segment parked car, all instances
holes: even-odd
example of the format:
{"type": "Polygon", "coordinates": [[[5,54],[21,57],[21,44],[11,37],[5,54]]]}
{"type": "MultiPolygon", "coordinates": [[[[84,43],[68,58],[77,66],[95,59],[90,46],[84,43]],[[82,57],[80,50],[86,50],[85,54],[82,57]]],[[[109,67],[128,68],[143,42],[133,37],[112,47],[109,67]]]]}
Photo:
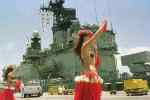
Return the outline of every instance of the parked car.
{"type": "Polygon", "coordinates": [[[40,86],[40,82],[28,82],[30,83],[25,83],[21,90],[21,93],[24,98],[27,97],[34,96],[38,96],[38,97],[42,96],[43,92],[42,91],[42,87],[40,86]]]}

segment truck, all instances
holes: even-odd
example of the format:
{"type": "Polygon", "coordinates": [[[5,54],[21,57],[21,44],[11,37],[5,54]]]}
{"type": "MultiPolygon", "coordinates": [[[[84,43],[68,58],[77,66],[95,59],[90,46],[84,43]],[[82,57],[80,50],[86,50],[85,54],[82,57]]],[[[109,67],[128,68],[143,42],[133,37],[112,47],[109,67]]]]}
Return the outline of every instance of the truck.
{"type": "Polygon", "coordinates": [[[127,79],[129,80],[124,80],[124,91],[126,92],[127,96],[140,95],[147,95],[149,90],[148,84],[147,80],[139,79],[127,79]]]}

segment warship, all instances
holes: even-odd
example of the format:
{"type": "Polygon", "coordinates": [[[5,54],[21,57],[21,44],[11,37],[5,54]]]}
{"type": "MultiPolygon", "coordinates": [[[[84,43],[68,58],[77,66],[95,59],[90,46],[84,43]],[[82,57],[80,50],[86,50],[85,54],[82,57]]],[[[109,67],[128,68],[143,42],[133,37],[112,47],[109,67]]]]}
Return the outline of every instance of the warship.
{"type": "MultiPolygon", "coordinates": [[[[33,32],[33,34],[31,38],[31,41],[26,50],[26,52],[23,56],[23,60],[14,72],[15,76],[16,77],[20,78],[25,82],[32,80],[46,80],[56,78],[60,78],[71,84],[73,83],[74,79],[75,76],[80,74],[80,72],[82,69],[79,58],[75,55],[74,50],[73,52],[75,41],[75,37],[77,33],[81,27],[84,27],[93,31],[94,33],[97,29],[98,27],[99,26],[95,24],[91,25],[81,25],[79,20],[76,16],[76,10],[72,8],[68,8],[64,7],[65,0],[49,0],[48,5],[49,6],[44,5],[40,7],[40,11],[42,15],[47,14],[47,17],[51,15],[48,13],[52,13],[53,19],[52,34],[53,32],[53,42],[48,49],[42,50],[41,47],[41,38],[38,32],[33,32]]],[[[116,33],[114,33],[112,29],[110,29],[101,36],[97,41],[98,48],[101,59],[101,63],[100,67],[98,71],[99,75],[104,79],[104,82],[111,82],[118,79],[118,71],[116,65],[116,60],[114,55],[118,53],[117,48],[117,46],[115,38],[116,33]]]]}

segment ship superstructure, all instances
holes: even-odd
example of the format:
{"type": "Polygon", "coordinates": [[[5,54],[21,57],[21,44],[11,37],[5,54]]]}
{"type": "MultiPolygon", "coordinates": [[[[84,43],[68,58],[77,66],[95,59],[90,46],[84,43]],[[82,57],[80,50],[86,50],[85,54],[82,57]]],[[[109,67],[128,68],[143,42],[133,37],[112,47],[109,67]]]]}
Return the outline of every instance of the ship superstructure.
{"type": "MultiPolygon", "coordinates": [[[[79,22],[78,18],[76,18],[76,10],[72,8],[66,8],[63,6],[64,2],[64,0],[50,0],[48,5],[47,7],[43,5],[40,9],[42,14],[46,13],[46,14],[50,12],[53,16],[53,24],[52,28],[53,36],[53,43],[49,46],[51,46],[49,49],[45,50],[41,50],[40,37],[38,32],[34,33],[33,32],[33,37],[31,38],[31,42],[26,51],[26,52],[23,57],[23,61],[18,69],[16,69],[17,72],[16,77],[21,77],[22,80],[27,81],[36,79],[37,80],[41,80],[55,78],[62,78],[62,79],[70,82],[73,83],[74,79],[75,76],[80,74],[80,70],[81,71],[83,67],[81,66],[79,58],[75,55],[73,50],[75,41],[75,37],[81,26],[79,22]]],[[[117,79],[117,74],[118,72],[116,66],[115,60],[115,56],[113,55],[117,54],[117,45],[115,39],[115,34],[113,30],[109,30],[101,36],[98,40],[97,43],[101,58],[101,63],[99,71],[100,76],[104,79],[104,82],[110,82],[117,79]]],[[[84,25],[84,27],[91,30],[95,32],[98,27],[97,25],[84,25]]]]}

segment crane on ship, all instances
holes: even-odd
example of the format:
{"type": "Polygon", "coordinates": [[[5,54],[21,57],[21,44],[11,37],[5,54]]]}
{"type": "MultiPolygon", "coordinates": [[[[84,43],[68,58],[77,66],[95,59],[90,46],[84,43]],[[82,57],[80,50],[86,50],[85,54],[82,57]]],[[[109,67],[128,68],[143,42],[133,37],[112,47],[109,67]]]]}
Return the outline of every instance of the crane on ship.
{"type": "MultiPolygon", "coordinates": [[[[75,15],[76,15],[75,9],[72,9],[64,8],[63,3],[64,5],[65,0],[42,0],[42,3],[40,9],[41,21],[43,32],[47,30],[49,30],[50,26],[50,24],[53,24],[52,29],[53,33],[55,30],[57,26],[58,29],[58,27],[62,29],[63,30],[67,30],[70,25],[72,24],[71,20],[75,20],[76,19],[75,15]],[[70,15],[72,16],[67,16],[70,15]]],[[[105,5],[103,9],[102,16],[105,16],[109,17],[109,21],[110,20],[110,15],[111,11],[109,5],[109,1],[107,0],[104,2],[104,6],[105,5]]],[[[97,2],[96,0],[92,0],[93,4],[92,3],[93,7],[93,10],[95,14],[95,18],[96,24],[99,24],[98,18],[100,17],[98,14],[97,6],[97,2]]],[[[110,22],[111,29],[112,29],[112,25],[111,21],[108,22],[110,22]]]]}
{"type": "Polygon", "coordinates": [[[67,8],[66,8],[63,6],[64,2],[64,0],[49,0],[48,5],[47,5],[45,0],[43,0],[43,3],[40,9],[40,10],[42,25],[43,31],[46,27],[48,28],[50,24],[50,21],[54,23],[53,24],[52,30],[54,33],[57,29],[58,28],[60,30],[65,30],[65,31],[69,28],[72,23],[73,22],[71,21],[76,19],[75,14],[76,16],[75,11],[75,9],[67,8]],[[50,20],[50,16],[54,16],[53,17],[52,19],[54,20],[50,20]]]}

